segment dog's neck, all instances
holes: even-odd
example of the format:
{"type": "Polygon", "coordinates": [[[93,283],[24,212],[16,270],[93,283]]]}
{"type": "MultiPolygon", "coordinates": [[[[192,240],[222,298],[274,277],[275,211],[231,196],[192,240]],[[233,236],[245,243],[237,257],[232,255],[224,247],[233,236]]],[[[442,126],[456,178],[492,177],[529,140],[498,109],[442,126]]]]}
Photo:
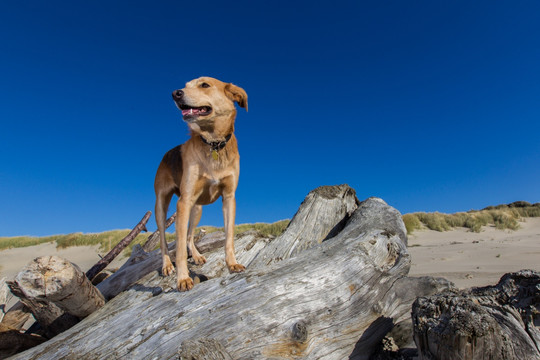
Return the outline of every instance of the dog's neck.
{"type": "Polygon", "coordinates": [[[200,121],[188,123],[191,134],[191,138],[199,137],[207,144],[221,142],[227,143],[234,132],[234,122],[236,111],[229,113],[227,113],[225,119],[222,119],[221,116],[211,121],[200,121]]]}
{"type": "Polygon", "coordinates": [[[199,135],[202,142],[206,144],[207,145],[209,145],[212,151],[218,151],[224,148],[229,140],[231,139],[233,134],[231,132],[229,135],[225,136],[224,140],[220,140],[214,141],[206,139],[203,135],[199,135]]]}

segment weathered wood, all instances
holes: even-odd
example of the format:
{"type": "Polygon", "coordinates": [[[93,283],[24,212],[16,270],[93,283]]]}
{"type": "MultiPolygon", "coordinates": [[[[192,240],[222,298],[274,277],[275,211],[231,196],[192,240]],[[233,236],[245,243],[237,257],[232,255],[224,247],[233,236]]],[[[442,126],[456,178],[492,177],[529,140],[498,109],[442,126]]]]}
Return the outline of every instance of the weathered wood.
{"type": "MultiPolygon", "coordinates": [[[[285,253],[279,254],[274,247],[266,259],[272,259],[271,265],[249,266],[244,273],[231,275],[225,272],[220,276],[198,284],[190,292],[174,292],[174,277],[163,278],[154,270],[128,290],[120,294],[76,326],[48,342],[15,357],[15,359],[45,357],[161,359],[175,358],[193,344],[215,343],[219,354],[236,359],[269,359],[273,358],[310,359],[344,359],[351,355],[359,359],[367,359],[393,322],[410,311],[406,305],[401,305],[398,290],[393,289],[397,283],[403,292],[412,284],[401,280],[406,274],[410,265],[410,258],[400,230],[404,229],[398,213],[379,199],[369,199],[339,226],[344,229],[330,238],[320,231],[323,242],[305,239],[311,245],[295,252],[293,247],[280,246],[285,253]],[[372,211],[375,218],[398,217],[391,222],[399,226],[381,229],[368,224],[373,217],[358,212],[372,211]]],[[[249,253],[250,263],[272,243],[270,239],[258,238],[252,233],[239,239],[240,255],[249,253]]],[[[150,255],[140,262],[150,261],[150,255]]]]}
{"type": "Polygon", "coordinates": [[[86,272],[86,276],[91,280],[118,256],[136,237],[141,231],[146,230],[146,224],[151,215],[151,211],[148,211],[141,220],[131,231],[127,236],[123,239],[104,257],[102,259],[86,272]]]}
{"type": "Polygon", "coordinates": [[[26,322],[28,321],[31,315],[30,311],[22,302],[18,301],[8,310],[0,323],[8,328],[12,330],[21,330],[26,322]]]}
{"type": "Polygon", "coordinates": [[[225,246],[226,236],[223,231],[217,231],[207,234],[203,234],[197,242],[196,240],[196,246],[200,253],[205,253],[214,250],[218,248],[223,248],[225,246]]]}
{"type": "Polygon", "coordinates": [[[26,266],[16,277],[14,282],[7,282],[13,294],[18,297],[23,304],[28,307],[41,327],[45,336],[51,338],[76,324],[81,319],[105,304],[103,297],[99,292],[89,281],[81,270],[76,266],[65,260],[55,256],[38,257],[26,266]]]}
{"type": "MultiPolygon", "coordinates": [[[[158,244],[159,240],[159,230],[156,230],[156,231],[152,233],[142,247],[143,251],[149,252],[155,249],[158,244]]],[[[168,219],[167,220],[165,225],[165,229],[167,229],[175,222],[176,218],[176,212],[168,219]]]]}
{"type": "Polygon", "coordinates": [[[354,190],[346,184],[337,186],[322,186],[310,192],[306,197],[284,233],[271,242],[248,266],[255,267],[263,266],[289,258],[304,250],[321,243],[325,239],[333,237],[343,228],[347,220],[357,207],[358,200],[354,190]]]}
{"type": "Polygon", "coordinates": [[[45,301],[52,302],[66,312],[79,318],[84,318],[104,305],[104,299],[100,292],[94,287],[79,267],[64,259],[57,256],[43,256],[35,259],[31,262],[16,276],[15,281],[26,297],[45,301]]]}
{"type": "Polygon", "coordinates": [[[7,283],[12,293],[20,299],[20,302],[24,304],[31,312],[36,320],[42,327],[44,336],[51,338],[75,325],[80,320],[76,317],[66,313],[56,305],[54,303],[31,297],[27,297],[16,281],[7,283]]]}
{"type": "MultiPolygon", "coordinates": [[[[161,268],[161,257],[160,248],[149,253],[144,252],[140,246],[137,245],[133,248],[131,257],[112,275],[96,286],[107,300],[111,299],[148,274],[161,268]]],[[[220,238],[215,238],[216,242],[208,243],[201,248],[211,253],[204,253],[207,258],[207,264],[200,266],[196,265],[190,262],[190,268],[196,273],[206,278],[212,278],[221,276],[228,271],[225,264],[224,251],[223,247],[219,246],[220,238]]],[[[261,249],[266,245],[269,240],[253,233],[239,235],[236,239],[235,244],[237,252],[237,260],[241,263],[247,263],[253,259],[261,249]]],[[[175,261],[175,242],[168,244],[170,254],[172,261],[175,261]]]]}
{"type": "MultiPolygon", "coordinates": [[[[277,262],[293,255],[297,252],[315,245],[342,229],[350,215],[357,206],[357,200],[353,189],[346,185],[332,187],[328,186],[319,187],[308,194],[291,222],[283,234],[274,240],[256,233],[242,234],[235,239],[236,257],[238,262],[252,268],[265,266],[269,262],[277,262]]],[[[115,273],[97,286],[106,299],[110,299],[144,276],[153,271],[161,268],[161,257],[159,249],[149,253],[135,246],[130,259],[115,273]]],[[[222,231],[205,235],[198,241],[196,245],[200,252],[204,254],[207,259],[206,264],[199,266],[192,264],[192,269],[197,273],[209,278],[219,277],[228,272],[225,263],[223,243],[225,239],[222,231]]],[[[175,241],[168,245],[172,262],[175,258],[175,241]]]]}
{"type": "Polygon", "coordinates": [[[9,289],[6,283],[6,279],[1,277],[0,282],[0,324],[2,321],[4,316],[7,311],[7,302],[8,304],[10,294],[9,289]]]}
{"type": "Polygon", "coordinates": [[[1,328],[4,326],[0,324],[0,359],[5,359],[11,356],[23,351],[34,347],[46,341],[47,339],[38,335],[27,334],[21,333],[19,331],[8,329],[6,330],[1,328]]]}
{"type": "Polygon", "coordinates": [[[185,360],[234,360],[228,353],[225,349],[223,345],[217,341],[213,339],[203,339],[205,340],[193,341],[188,340],[183,342],[181,348],[178,352],[179,358],[185,360]]]}
{"type": "MultiPolygon", "coordinates": [[[[135,245],[132,250],[131,256],[117,271],[102,282],[97,285],[98,290],[100,291],[106,300],[109,300],[128,288],[131,285],[149,273],[158,269],[161,267],[161,261],[160,250],[158,249],[150,253],[144,251],[141,246],[135,245]]],[[[171,259],[174,252],[173,243],[169,245],[169,250],[171,254],[171,259]]]]}
{"type": "Polygon", "coordinates": [[[414,329],[414,338],[418,348],[420,359],[443,360],[460,359],[464,360],[477,359],[504,359],[508,360],[529,359],[540,359],[540,332],[538,328],[540,320],[539,314],[540,306],[540,273],[530,270],[524,270],[504,275],[497,285],[460,291],[449,292],[429,297],[421,297],[414,302],[412,310],[414,329]]]}

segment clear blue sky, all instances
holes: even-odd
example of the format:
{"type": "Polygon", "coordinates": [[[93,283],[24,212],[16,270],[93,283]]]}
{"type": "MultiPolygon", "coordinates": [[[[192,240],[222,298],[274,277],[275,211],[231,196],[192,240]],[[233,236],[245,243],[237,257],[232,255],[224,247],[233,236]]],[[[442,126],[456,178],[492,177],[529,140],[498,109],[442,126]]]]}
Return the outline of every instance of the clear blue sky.
{"type": "MultiPolygon", "coordinates": [[[[378,195],[403,213],[419,211],[457,212],[519,200],[540,202],[540,5],[539,1],[375,1],[83,1],[1,1],[0,6],[0,236],[93,232],[133,227],[147,211],[154,208],[153,179],[164,152],[189,138],[187,128],[171,98],[171,92],[197,76],[210,76],[242,86],[249,94],[249,113],[239,108],[236,127],[241,157],[241,174],[237,197],[237,223],[274,221],[292,217],[306,194],[317,186],[347,183],[355,188],[360,199],[378,195]]],[[[221,201],[204,209],[201,224],[222,225],[221,201]]],[[[148,228],[156,229],[153,217],[148,228]]]]}

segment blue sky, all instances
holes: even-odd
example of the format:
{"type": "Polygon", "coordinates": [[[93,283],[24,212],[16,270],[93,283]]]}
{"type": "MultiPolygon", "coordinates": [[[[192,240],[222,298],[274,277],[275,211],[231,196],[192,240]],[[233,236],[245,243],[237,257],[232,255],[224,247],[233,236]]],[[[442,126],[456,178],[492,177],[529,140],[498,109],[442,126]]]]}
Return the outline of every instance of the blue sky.
{"type": "MultiPolygon", "coordinates": [[[[237,197],[237,223],[274,221],[292,217],[306,194],[316,186],[349,183],[361,199],[377,195],[403,213],[418,211],[457,212],[520,200],[540,202],[540,2],[536,1],[422,1],[243,1],[225,2],[203,1],[90,1],[4,1],[0,3],[0,166],[0,236],[37,235],[100,231],[133,227],[154,204],[153,179],[163,153],[188,139],[188,130],[169,94],[193,78],[206,75],[244,87],[249,97],[249,113],[239,108],[236,127],[241,157],[241,174],[237,197]]],[[[221,201],[204,209],[201,224],[222,225],[221,201]]],[[[148,229],[156,229],[153,217],[148,229]]]]}

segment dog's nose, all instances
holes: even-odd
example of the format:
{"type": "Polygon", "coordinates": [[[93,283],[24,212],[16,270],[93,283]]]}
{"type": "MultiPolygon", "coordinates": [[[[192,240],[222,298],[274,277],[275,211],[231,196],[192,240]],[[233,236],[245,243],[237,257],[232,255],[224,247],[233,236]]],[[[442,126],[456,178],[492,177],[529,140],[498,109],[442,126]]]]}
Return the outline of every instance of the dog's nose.
{"type": "Polygon", "coordinates": [[[173,90],[172,96],[174,100],[179,100],[183,97],[184,93],[182,90],[175,90],[174,92],[173,90]]]}

